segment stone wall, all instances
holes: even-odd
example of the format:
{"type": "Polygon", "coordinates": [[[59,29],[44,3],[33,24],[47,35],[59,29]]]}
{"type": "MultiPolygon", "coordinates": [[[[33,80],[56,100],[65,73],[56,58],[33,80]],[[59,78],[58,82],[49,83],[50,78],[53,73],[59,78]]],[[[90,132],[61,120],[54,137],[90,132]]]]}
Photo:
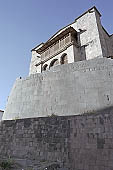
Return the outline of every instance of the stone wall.
{"type": "Polygon", "coordinates": [[[2,119],[16,119],[21,118],[38,117],[47,116],[53,114],[62,116],[63,115],[73,115],[80,114],[103,108],[108,107],[113,105],[113,60],[105,58],[95,59],[87,61],[82,61],[74,63],[54,67],[49,71],[45,72],[41,74],[35,74],[28,77],[24,79],[20,79],[16,80],[9,97],[5,112],[2,119]]]}
{"type": "Polygon", "coordinates": [[[27,119],[8,121],[1,122],[0,127],[0,158],[3,159],[9,158],[23,166],[35,166],[39,167],[44,164],[48,165],[49,164],[54,162],[58,162],[61,166],[69,167],[68,156],[69,152],[68,145],[68,140],[70,133],[70,125],[68,121],[68,119],[61,117],[62,118],[52,116],[54,117],[39,118],[31,119],[27,119]]]}
{"type": "Polygon", "coordinates": [[[29,74],[33,74],[38,73],[41,71],[41,65],[37,67],[35,65],[41,61],[40,56],[40,54],[39,54],[35,51],[39,49],[37,48],[39,48],[44,44],[42,43],[38,45],[38,46],[31,50],[32,54],[30,65],[29,70],[29,74]]]}
{"type": "Polygon", "coordinates": [[[2,121],[0,125],[0,160],[4,158],[5,159],[9,158],[16,162],[20,164],[22,168],[26,168],[30,167],[47,167],[49,164],[56,163],[60,165],[60,167],[65,168],[72,170],[113,170],[113,106],[105,109],[96,111],[96,112],[83,115],[73,116],[56,116],[54,115],[50,117],[40,118],[35,118],[16,120],[10,120],[2,121]]]}
{"type": "Polygon", "coordinates": [[[110,37],[112,49],[113,49],[113,33],[110,37]]]}
{"type": "MultiPolygon", "coordinates": [[[[104,56],[102,51],[101,40],[100,42],[99,32],[98,23],[100,19],[100,14],[94,9],[96,8],[93,8],[90,10],[80,17],[79,16],[71,26],[77,31],[79,36],[78,36],[80,40],[79,41],[81,48],[84,47],[85,47],[84,52],[84,54],[82,55],[86,56],[86,60],[87,60],[99,57],[99,58],[104,56]],[[98,15],[98,19],[97,17],[98,15]]],[[[82,49],[81,52],[82,54],[82,49]]]]}
{"type": "Polygon", "coordinates": [[[72,120],[72,132],[70,136],[70,157],[71,162],[70,162],[72,170],[113,170],[113,111],[111,107],[110,109],[106,109],[100,110],[101,114],[92,115],[88,116],[75,116],[72,120]]]}
{"type": "Polygon", "coordinates": [[[103,33],[105,44],[106,53],[104,53],[104,56],[108,56],[109,58],[109,56],[113,56],[113,44],[112,46],[113,42],[112,44],[110,37],[104,29],[103,28],[103,33]],[[105,55],[105,54],[106,54],[107,55],[105,55]]]}

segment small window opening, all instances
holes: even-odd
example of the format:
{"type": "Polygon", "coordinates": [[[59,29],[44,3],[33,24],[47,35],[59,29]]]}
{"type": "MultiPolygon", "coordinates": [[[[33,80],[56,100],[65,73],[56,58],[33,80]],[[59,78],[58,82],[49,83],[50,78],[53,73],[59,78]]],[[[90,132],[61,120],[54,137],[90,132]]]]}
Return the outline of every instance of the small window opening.
{"type": "Polygon", "coordinates": [[[60,61],[61,65],[64,64],[68,63],[68,61],[67,54],[63,54],[61,57],[60,61]]]}

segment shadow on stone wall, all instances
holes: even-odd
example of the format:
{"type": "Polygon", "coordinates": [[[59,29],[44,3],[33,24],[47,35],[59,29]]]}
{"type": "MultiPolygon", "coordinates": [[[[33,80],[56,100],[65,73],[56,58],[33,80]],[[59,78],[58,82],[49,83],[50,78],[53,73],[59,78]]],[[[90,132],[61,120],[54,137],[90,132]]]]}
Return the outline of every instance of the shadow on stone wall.
{"type": "Polygon", "coordinates": [[[79,32],[80,31],[78,34],[78,40],[77,41],[80,47],[79,46],[81,55],[81,60],[86,60],[86,54],[85,47],[88,45],[82,46],[81,47],[80,35],[88,30],[81,30],[80,28],[79,32]]]}
{"type": "Polygon", "coordinates": [[[98,170],[96,169],[103,170],[113,170],[113,107],[108,107],[103,109],[88,113],[84,113],[84,115],[72,116],[56,116],[54,115],[49,117],[37,118],[30,118],[26,119],[12,120],[2,121],[0,124],[0,160],[4,159],[8,159],[9,157],[17,163],[23,168],[28,168],[33,167],[38,169],[44,167],[44,168],[51,165],[55,163],[59,165],[61,168],[65,168],[73,170],[98,170]]]}

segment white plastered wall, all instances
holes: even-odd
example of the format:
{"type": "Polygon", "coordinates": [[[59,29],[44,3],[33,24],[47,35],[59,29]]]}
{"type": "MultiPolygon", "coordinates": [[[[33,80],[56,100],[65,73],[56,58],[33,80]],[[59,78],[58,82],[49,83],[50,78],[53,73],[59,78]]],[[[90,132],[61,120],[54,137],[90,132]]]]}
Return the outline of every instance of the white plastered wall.
{"type": "Polygon", "coordinates": [[[74,45],[72,45],[65,50],[59,54],[52,58],[46,62],[45,61],[44,65],[47,64],[48,66],[47,65],[47,70],[49,69],[50,63],[53,61],[51,60],[58,59],[60,65],[60,60],[62,55],[65,54],[67,54],[68,59],[68,63],[73,63],[74,61],[74,45]]]}
{"type": "Polygon", "coordinates": [[[30,64],[29,75],[32,74],[40,73],[41,71],[41,65],[40,65],[36,67],[37,66],[35,65],[41,61],[40,56],[41,58],[40,54],[39,54],[35,51],[38,50],[43,44],[42,42],[40,45],[33,50],[32,51],[32,55],[30,64]]]}
{"type": "Polygon", "coordinates": [[[84,15],[78,19],[77,19],[75,23],[72,24],[73,28],[78,32],[79,32],[80,35],[79,40],[80,38],[80,42],[79,42],[81,47],[84,47],[85,52],[86,60],[92,59],[98,57],[102,57],[103,55],[102,56],[102,51],[99,35],[97,21],[96,15],[98,15],[100,17],[96,10],[94,9],[93,8],[91,12],[88,12],[84,15]],[[80,31],[81,30],[83,31],[80,31]]]}
{"type": "MultiPolygon", "coordinates": [[[[56,59],[56,58],[60,59],[61,55],[64,53],[68,53],[68,62],[70,63],[72,62],[86,59],[87,60],[92,59],[98,57],[100,58],[106,55],[106,50],[104,39],[103,38],[103,41],[99,40],[102,39],[101,31],[101,27],[100,16],[98,12],[97,12],[94,7],[93,9],[88,12],[87,12],[79,18],[73,23],[69,25],[57,33],[54,37],[56,36],[66,29],[71,26],[72,27],[78,32],[78,36],[79,41],[78,42],[80,47],[79,49],[75,48],[73,50],[73,46],[70,47],[53,58],[56,59]],[[76,52],[75,53],[75,54],[72,53],[76,52]],[[74,55],[75,59],[73,57],[74,55]],[[104,48],[105,50],[103,50],[104,48]]],[[[34,66],[41,61],[40,60],[36,55],[37,55],[36,52],[33,52],[30,67],[30,74],[40,73],[41,71],[41,66],[36,66],[38,67],[34,66]]],[[[50,62],[54,59],[50,59],[50,60],[45,63],[49,65],[50,65],[50,62]]]]}

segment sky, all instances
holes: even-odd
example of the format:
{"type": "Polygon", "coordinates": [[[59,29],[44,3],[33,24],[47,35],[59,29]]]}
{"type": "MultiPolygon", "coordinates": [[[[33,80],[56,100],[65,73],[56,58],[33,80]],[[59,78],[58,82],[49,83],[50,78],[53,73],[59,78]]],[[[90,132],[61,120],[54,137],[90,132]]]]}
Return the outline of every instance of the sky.
{"type": "Polygon", "coordinates": [[[11,89],[17,77],[24,77],[28,76],[29,72],[29,68],[31,57],[31,49],[40,43],[46,41],[56,32],[63,27],[72,22],[79,16],[90,8],[96,6],[102,15],[101,20],[103,25],[109,34],[113,34],[113,0],[0,0],[0,110],[5,110],[5,108],[7,103],[7,99],[10,94],[11,89]]]}

